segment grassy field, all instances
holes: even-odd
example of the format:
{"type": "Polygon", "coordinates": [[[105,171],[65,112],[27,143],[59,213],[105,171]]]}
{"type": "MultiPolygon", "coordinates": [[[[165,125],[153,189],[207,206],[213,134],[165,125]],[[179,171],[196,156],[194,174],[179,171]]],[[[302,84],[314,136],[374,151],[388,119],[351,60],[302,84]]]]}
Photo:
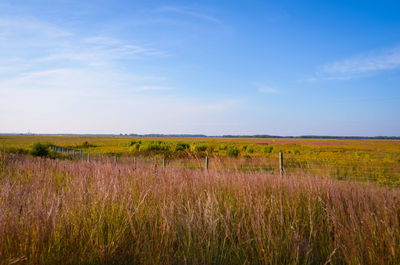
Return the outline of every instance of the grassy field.
{"type": "Polygon", "coordinates": [[[287,174],[301,174],[306,173],[313,176],[328,176],[336,179],[368,181],[388,185],[400,185],[400,140],[351,140],[299,139],[265,139],[243,138],[145,138],[119,137],[94,137],[34,136],[0,136],[0,144],[6,152],[17,153],[27,153],[35,142],[50,143],[54,145],[82,150],[85,158],[89,151],[92,155],[92,159],[97,159],[97,155],[102,153],[103,157],[117,155],[120,159],[134,157],[160,164],[154,161],[167,157],[169,164],[178,164],[192,168],[200,168],[204,166],[202,158],[206,155],[210,156],[210,167],[214,166],[215,159],[225,165],[226,169],[249,171],[259,170],[268,173],[278,173],[278,152],[284,152],[285,168],[287,174]]]}
{"type": "Polygon", "coordinates": [[[199,139],[103,137],[64,137],[2,136],[3,150],[0,156],[0,264],[400,264],[400,191],[397,186],[399,182],[399,141],[264,139],[237,139],[209,138],[199,139]],[[74,159],[70,156],[50,153],[51,158],[30,156],[29,152],[36,141],[91,152],[91,160],[74,159]],[[286,168],[285,178],[279,178],[277,152],[284,152],[286,168]],[[207,154],[210,158],[209,170],[204,170],[204,158],[207,154]],[[166,168],[162,167],[161,160],[164,156],[168,158],[166,168]],[[118,162],[114,161],[112,154],[118,154],[118,162]]]}
{"type": "Polygon", "coordinates": [[[400,190],[371,184],[314,177],[304,174],[282,178],[277,175],[254,171],[253,172],[192,169],[181,167],[156,168],[152,165],[138,164],[136,168],[130,163],[92,162],[38,158],[24,155],[2,154],[0,163],[0,264],[400,264],[400,190]]]}

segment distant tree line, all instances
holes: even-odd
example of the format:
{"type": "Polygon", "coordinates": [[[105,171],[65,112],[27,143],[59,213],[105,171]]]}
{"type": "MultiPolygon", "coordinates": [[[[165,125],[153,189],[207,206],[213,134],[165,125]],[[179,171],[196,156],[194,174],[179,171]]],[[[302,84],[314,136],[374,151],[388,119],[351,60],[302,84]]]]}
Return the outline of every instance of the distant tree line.
{"type": "Polygon", "coordinates": [[[372,137],[364,136],[335,136],[313,135],[291,136],[263,135],[231,135],[213,136],[209,136],[202,134],[133,134],[135,133],[127,134],[66,134],[35,134],[31,133],[27,134],[14,134],[0,133],[0,135],[26,135],[49,136],[86,136],[109,137],[161,137],[190,138],[275,138],[298,139],[357,139],[396,140],[400,140],[400,136],[376,136],[372,137]]]}

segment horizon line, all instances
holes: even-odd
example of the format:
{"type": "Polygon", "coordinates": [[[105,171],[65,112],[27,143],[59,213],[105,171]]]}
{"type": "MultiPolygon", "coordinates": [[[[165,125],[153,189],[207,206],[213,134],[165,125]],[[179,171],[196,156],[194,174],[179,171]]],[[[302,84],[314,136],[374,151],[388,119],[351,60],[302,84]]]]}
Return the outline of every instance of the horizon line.
{"type": "Polygon", "coordinates": [[[166,137],[177,138],[181,137],[190,138],[190,137],[197,138],[283,138],[316,139],[400,139],[400,136],[387,135],[367,136],[353,135],[355,136],[348,135],[344,136],[332,135],[299,135],[295,136],[285,135],[287,136],[281,135],[257,134],[234,134],[212,135],[188,133],[173,133],[169,134],[155,133],[140,134],[134,133],[81,133],[32,133],[0,133],[0,135],[6,136],[8,135],[13,136],[17,135],[22,136],[88,136],[99,137],[103,136],[118,137],[166,137]]]}

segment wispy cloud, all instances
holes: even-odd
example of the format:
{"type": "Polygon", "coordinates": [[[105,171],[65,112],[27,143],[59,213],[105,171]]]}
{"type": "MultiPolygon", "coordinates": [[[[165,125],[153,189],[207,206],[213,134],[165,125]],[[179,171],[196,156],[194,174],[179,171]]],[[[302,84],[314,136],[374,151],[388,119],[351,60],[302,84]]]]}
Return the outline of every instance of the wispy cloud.
{"type": "Polygon", "coordinates": [[[314,77],[308,78],[301,81],[312,82],[325,80],[346,80],[365,77],[378,72],[400,68],[400,46],[395,46],[397,47],[388,48],[377,51],[355,55],[346,59],[340,60],[323,65],[314,77]]]}
{"type": "Polygon", "coordinates": [[[319,73],[314,76],[315,77],[306,78],[298,80],[298,82],[309,82],[328,81],[342,81],[349,80],[353,79],[360,78],[367,76],[366,74],[356,74],[336,75],[328,75],[319,73]]]}
{"type": "Polygon", "coordinates": [[[16,17],[0,17],[0,38],[5,41],[0,42],[0,47],[12,51],[7,59],[16,54],[23,54],[24,59],[38,58],[42,61],[65,60],[94,61],[96,63],[101,60],[135,59],[143,57],[168,56],[167,52],[144,44],[134,43],[111,37],[102,35],[88,36],[76,33],[63,27],[34,18],[16,17]]]}
{"type": "Polygon", "coordinates": [[[170,86],[156,85],[166,79],[158,77],[146,76],[138,76],[120,73],[112,69],[104,70],[99,72],[95,69],[79,68],[60,68],[48,70],[26,72],[17,76],[6,79],[3,78],[0,84],[0,91],[4,95],[9,94],[10,91],[18,91],[22,93],[59,93],[63,94],[90,98],[94,96],[108,95],[112,94],[119,95],[124,95],[131,92],[164,91],[174,90],[170,86]]]}
{"type": "Polygon", "coordinates": [[[164,51],[159,50],[146,46],[142,45],[130,44],[124,42],[113,38],[101,36],[97,36],[93,37],[88,37],[83,39],[83,43],[91,45],[95,45],[95,46],[104,50],[108,50],[110,54],[114,54],[117,58],[129,56],[136,56],[140,55],[145,56],[164,56],[168,54],[164,51]]]}
{"type": "Polygon", "coordinates": [[[62,28],[40,20],[34,18],[20,17],[0,17],[0,34],[4,36],[13,36],[21,34],[24,34],[26,38],[34,36],[37,36],[49,38],[54,38],[67,37],[72,35],[72,33],[62,28]]]}
{"type": "Polygon", "coordinates": [[[270,86],[263,85],[259,84],[255,84],[257,88],[260,93],[269,94],[280,94],[283,92],[274,87],[270,86]]]}
{"type": "Polygon", "coordinates": [[[187,110],[200,113],[203,112],[208,112],[211,114],[217,112],[226,112],[231,110],[235,108],[240,104],[237,100],[224,100],[223,102],[217,103],[201,103],[195,102],[197,103],[190,106],[187,106],[186,109],[187,110]]]}
{"type": "Polygon", "coordinates": [[[17,131],[52,132],[72,132],[93,133],[106,132],[111,133],[127,132],[152,133],[157,132],[172,133],[192,131],[197,132],[204,132],[225,126],[225,117],[238,107],[238,101],[227,98],[213,98],[187,97],[161,92],[172,87],[150,85],[142,86],[135,86],[125,77],[107,73],[84,70],[68,69],[52,69],[54,70],[27,73],[16,78],[0,81],[0,114],[1,118],[0,131],[6,132],[17,131]],[[158,92],[153,94],[144,93],[151,90],[158,92]]]}
{"type": "Polygon", "coordinates": [[[165,6],[157,9],[154,11],[161,13],[174,13],[182,15],[188,16],[199,19],[208,21],[209,22],[220,24],[221,22],[220,20],[210,15],[194,9],[189,7],[179,6],[165,6]]]}
{"type": "Polygon", "coordinates": [[[5,90],[17,89],[22,91],[29,90],[40,90],[49,88],[62,91],[84,91],[89,90],[93,92],[97,89],[112,89],[134,91],[167,90],[163,82],[168,79],[153,73],[147,74],[141,71],[135,71],[128,68],[121,70],[119,66],[120,61],[132,63],[139,59],[158,58],[168,55],[164,51],[145,45],[134,43],[104,35],[84,36],[40,20],[28,18],[0,18],[0,32],[5,41],[0,42],[0,48],[11,52],[5,53],[0,53],[0,89],[5,90]]]}
{"type": "Polygon", "coordinates": [[[327,64],[323,66],[322,71],[323,73],[332,74],[356,74],[379,71],[395,69],[400,67],[400,47],[396,47],[383,50],[379,52],[373,52],[366,54],[357,55],[347,59],[327,64]]]}
{"type": "Polygon", "coordinates": [[[160,91],[173,90],[173,88],[171,87],[165,86],[149,85],[146,85],[142,86],[134,87],[134,90],[137,91],[160,91]]]}
{"type": "Polygon", "coordinates": [[[75,39],[73,43],[64,43],[61,45],[53,45],[47,49],[47,53],[41,56],[42,57],[35,58],[34,63],[53,62],[75,62],[91,66],[102,66],[111,64],[113,61],[122,60],[132,60],[153,57],[162,57],[167,56],[166,52],[149,47],[134,44],[126,43],[120,40],[107,37],[88,37],[81,39],[75,39]]]}

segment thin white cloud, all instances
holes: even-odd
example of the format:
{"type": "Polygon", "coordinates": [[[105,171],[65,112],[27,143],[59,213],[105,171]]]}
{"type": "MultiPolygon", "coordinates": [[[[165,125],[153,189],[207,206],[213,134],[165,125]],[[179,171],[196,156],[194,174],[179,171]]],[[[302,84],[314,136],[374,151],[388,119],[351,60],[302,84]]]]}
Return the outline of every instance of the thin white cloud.
{"type": "Polygon", "coordinates": [[[298,80],[298,82],[309,82],[328,81],[343,81],[348,80],[365,77],[367,75],[365,74],[359,74],[335,75],[331,75],[333,76],[325,75],[326,76],[319,74],[314,77],[302,79],[298,80]]]}
{"type": "Polygon", "coordinates": [[[99,89],[135,91],[166,90],[166,86],[162,83],[168,78],[154,74],[142,73],[127,69],[123,71],[118,67],[120,61],[134,61],[138,59],[159,57],[165,56],[166,52],[150,47],[132,43],[106,36],[79,36],[61,28],[36,19],[24,18],[0,18],[0,32],[4,33],[3,37],[6,41],[0,43],[0,48],[11,52],[0,54],[0,90],[37,90],[48,89],[64,91],[93,91],[99,89]],[[30,44],[25,47],[25,43],[30,44]]]}
{"type": "Polygon", "coordinates": [[[129,56],[132,55],[155,56],[159,55],[163,56],[168,54],[166,52],[142,45],[137,45],[133,44],[125,43],[123,41],[108,37],[100,36],[96,36],[94,37],[88,37],[83,39],[83,43],[86,43],[96,47],[99,49],[107,49],[110,53],[119,55],[115,57],[129,56]]]}
{"type": "Polygon", "coordinates": [[[208,99],[197,97],[187,97],[162,93],[147,94],[145,90],[166,89],[166,87],[156,86],[136,86],[127,81],[127,77],[122,76],[79,69],[55,69],[53,70],[27,73],[21,76],[0,83],[0,114],[1,118],[0,131],[5,132],[23,132],[28,130],[44,133],[48,132],[103,133],[135,132],[144,133],[158,132],[169,133],[183,132],[187,131],[202,132],[206,129],[211,129],[204,125],[214,124],[219,125],[211,127],[217,129],[223,126],[226,115],[237,109],[239,102],[231,99],[221,98],[208,99]],[[143,91],[136,91],[139,87],[143,91]]]}
{"type": "Polygon", "coordinates": [[[221,22],[220,20],[212,16],[202,12],[193,9],[188,7],[176,6],[166,6],[156,9],[156,12],[165,13],[174,13],[188,16],[199,19],[218,24],[222,23],[221,22]]]}
{"type": "Polygon", "coordinates": [[[47,52],[47,54],[41,57],[35,59],[35,62],[75,62],[92,66],[102,66],[111,64],[113,61],[122,60],[133,60],[141,58],[156,57],[162,57],[167,56],[166,52],[149,47],[126,43],[117,39],[101,37],[89,37],[91,38],[78,39],[72,44],[67,44],[63,43],[63,45],[59,47],[53,45],[47,52]]]}
{"type": "Polygon", "coordinates": [[[136,91],[160,91],[173,90],[173,88],[171,87],[165,86],[149,85],[143,85],[145,86],[140,86],[132,88],[136,91]]]}
{"type": "Polygon", "coordinates": [[[158,91],[165,90],[173,90],[169,87],[160,85],[154,85],[160,82],[158,77],[144,76],[138,76],[120,73],[111,69],[103,69],[99,73],[96,69],[76,68],[61,68],[57,69],[26,72],[17,76],[2,80],[0,84],[0,92],[6,94],[10,91],[35,92],[42,93],[52,91],[58,91],[62,93],[92,97],[97,94],[104,94],[111,93],[120,94],[131,91],[132,92],[158,91]],[[139,85],[144,83],[148,85],[139,85]]]}
{"type": "Polygon", "coordinates": [[[280,94],[283,92],[274,87],[258,84],[256,84],[256,86],[258,90],[260,93],[269,94],[280,94]]]}
{"type": "Polygon", "coordinates": [[[198,103],[191,105],[187,106],[184,111],[199,112],[197,113],[207,112],[211,113],[220,112],[225,112],[230,111],[237,107],[240,103],[236,100],[225,100],[225,101],[218,103],[198,103]]]}
{"type": "MultiPolygon", "coordinates": [[[[90,66],[101,66],[108,65],[117,60],[132,60],[151,57],[164,57],[169,55],[165,51],[146,45],[128,42],[118,39],[106,36],[81,36],[59,26],[35,18],[15,17],[0,17],[0,49],[11,51],[0,58],[0,68],[4,73],[2,62],[13,60],[17,60],[22,61],[26,64],[34,65],[35,68],[40,68],[42,63],[53,63],[64,64],[73,62],[90,66]]],[[[15,66],[11,64],[11,69],[15,66]]]]}
{"type": "Polygon", "coordinates": [[[396,47],[383,50],[379,52],[373,52],[366,54],[357,55],[347,59],[327,64],[322,67],[322,73],[331,74],[356,74],[387,70],[395,69],[400,67],[400,47],[396,47]]]}
{"type": "Polygon", "coordinates": [[[35,36],[39,36],[49,38],[54,38],[67,37],[72,35],[72,33],[62,28],[39,20],[34,18],[18,17],[0,17],[0,35],[5,36],[13,36],[21,34],[25,34],[25,37],[35,36]]]}
{"type": "Polygon", "coordinates": [[[388,48],[377,51],[352,56],[346,59],[340,60],[323,65],[317,73],[312,77],[299,80],[297,81],[302,82],[334,81],[341,81],[362,78],[385,71],[394,70],[400,68],[400,46],[395,46],[397,47],[388,48]]]}
{"type": "MultiPolygon", "coordinates": [[[[147,70],[140,70],[142,59],[150,60],[169,55],[165,52],[146,44],[129,42],[125,40],[105,35],[89,36],[36,20],[28,27],[29,19],[16,19],[9,23],[3,19],[0,30],[1,40],[0,47],[10,53],[0,53],[0,131],[6,132],[17,131],[52,132],[132,132],[158,132],[162,127],[162,132],[191,131],[203,131],[205,124],[214,124],[217,129],[223,126],[228,114],[237,110],[238,102],[228,98],[215,98],[185,97],[176,93],[169,78],[147,70]]],[[[185,14],[212,21],[211,17],[206,17],[190,12],[185,14]]]]}

